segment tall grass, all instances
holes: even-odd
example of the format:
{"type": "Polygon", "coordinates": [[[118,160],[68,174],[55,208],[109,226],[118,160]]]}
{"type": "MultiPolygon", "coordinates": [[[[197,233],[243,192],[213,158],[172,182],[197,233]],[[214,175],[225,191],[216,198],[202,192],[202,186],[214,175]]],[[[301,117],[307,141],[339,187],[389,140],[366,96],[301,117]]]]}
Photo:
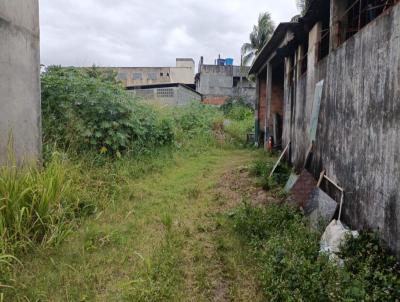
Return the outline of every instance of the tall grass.
{"type": "Polygon", "coordinates": [[[4,256],[6,254],[17,254],[21,252],[25,252],[34,245],[55,245],[61,242],[70,231],[69,222],[74,214],[74,209],[77,203],[77,198],[73,196],[68,175],[68,169],[63,161],[56,155],[43,169],[33,166],[16,167],[15,161],[11,161],[0,169],[0,252],[4,261],[0,261],[0,269],[13,258],[4,256]]]}

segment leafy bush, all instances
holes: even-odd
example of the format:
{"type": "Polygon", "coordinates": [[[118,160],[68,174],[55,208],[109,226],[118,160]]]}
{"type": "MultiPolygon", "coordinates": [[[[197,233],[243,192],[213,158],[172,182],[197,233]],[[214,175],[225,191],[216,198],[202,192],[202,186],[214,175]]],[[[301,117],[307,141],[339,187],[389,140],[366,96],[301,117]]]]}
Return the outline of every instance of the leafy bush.
{"type": "Polygon", "coordinates": [[[254,119],[253,117],[242,120],[230,120],[225,123],[224,131],[230,136],[231,140],[232,143],[237,144],[244,146],[245,146],[250,142],[247,142],[247,134],[255,132],[254,131],[254,119]]]}
{"type": "Polygon", "coordinates": [[[229,98],[221,107],[224,114],[226,120],[224,124],[224,130],[228,135],[231,142],[235,144],[246,145],[247,143],[247,134],[254,132],[254,111],[252,107],[242,98],[229,98]]]}
{"type": "Polygon", "coordinates": [[[190,137],[196,136],[201,132],[211,132],[218,121],[222,119],[221,115],[216,108],[196,102],[193,102],[185,106],[171,108],[169,109],[173,111],[172,115],[174,119],[177,130],[183,132],[190,137]]]}
{"type": "Polygon", "coordinates": [[[289,177],[291,172],[291,168],[285,163],[281,163],[275,170],[274,174],[270,178],[269,176],[274,166],[277,159],[276,157],[267,156],[262,160],[258,160],[253,162],[250,167],[250,172],[253,176],[257,176],[259,179],[259,184],[266,190],[279,191],[286,183],[289,177]]]}
{"type": "Polygon", "coordinates": [[[400,286],[399,282],[400,276],[397,263],[374,237],[362,235],[357,239],[350,240],[342,249],[341,255],[345,258],[344,267],[339,267],[330,261],[327,256],[319,254],[319,242],[320,234],[310,230],[306,221],[298,211],[290,206],[273,204],[266,207],[254,207],[246,204],[239,208],[234,216],[234,229],[252,248],[254,255],[262,268],[262,272],[259,277],[267,301],[395,301],[399,296],[400,286]]]}
{"type": "Polygon", "coordinates": [[[265,177],[269,175],[274,165],[274,157],[267,157],[267,156],[262,159],[258,159],[252,162],[249,168],[250,175],[258,177],[265,177]]]}
{"type": "Polygon", "coordinates": [[[118,153],[127,149],[133,149],[139,152],[148,150],[152,147],[171,143],[173,139],[172,121],[168,119],[161,119],[151,107],[140,103],[120,86],[109,73],[103,73],[96,69],[84,69],[64,68],[53,66],[48,68],[41,78],[42,84],[42,103],[44,138],[46,142],[55,142],[61,146],[74,149],[79,151],[91,149],[97,150],[103,153],[109,152],[118,153]]]}
{"type": "Polygon", "coordinates": [[[341,248],[339,256],[345,260],[345,267],[355,278],[361,285],[358,289],[364,295],[366,300],[373,301],[396,301],[400,296],[400,265],[395,256],[391,255],[385,247],[385,245],[379,238],[377,233],[365,231],[362,231],[357,238],[349,237],[345,244],[341,248]]]}
{"type": "Polygon", "coordinates": [[[246,119],[250,114],[252,115],[254,111],[251,105],[242,97],[231,97],[230,99],[229,97],[221,107],[221,109],[226,116],[231,116],[232,119],[241,120],[246,119]]]}

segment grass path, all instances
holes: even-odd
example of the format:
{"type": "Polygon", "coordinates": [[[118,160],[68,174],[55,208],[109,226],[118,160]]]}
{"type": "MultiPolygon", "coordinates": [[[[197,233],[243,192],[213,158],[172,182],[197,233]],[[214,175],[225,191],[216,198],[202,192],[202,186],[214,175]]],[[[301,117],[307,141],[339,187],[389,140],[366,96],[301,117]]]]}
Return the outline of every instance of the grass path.
{"type": "Polygon", "coordinates": [[[120,184],[120,192],[116,201],[102,213],[89,220],[59,248],[45,252],[38,252],[23,260],[25,264],[16,275],[18,293],[14,300],[29,301],[261,301],[254,278],[254,266],[245,256],[246,252],[232,233],[227,215],[234,205],[228,197],[236,192],[226,192],[221,194],[218,190],[223,175],[228,175],[261,154],[257,152],[245,150],[224,150],[214,149],[210,152],[193,157],[184,157],[176,160],[175,165],[166,168],[160,173],[153,173],[141,180],[127,180],[120,184]]]}

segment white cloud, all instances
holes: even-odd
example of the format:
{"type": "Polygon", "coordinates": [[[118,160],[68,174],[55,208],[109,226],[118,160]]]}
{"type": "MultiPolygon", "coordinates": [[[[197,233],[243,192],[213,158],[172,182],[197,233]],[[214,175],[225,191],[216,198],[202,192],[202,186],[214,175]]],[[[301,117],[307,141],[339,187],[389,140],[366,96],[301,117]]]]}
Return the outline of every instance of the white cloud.
{"type": "Polygon", "coordinates": [[[42,63],[80,66],[96,64],[106,66],[165,66],[174,65],[176,57],[193,57],[197,62],[200,56],[204,56],[206,62],[211,62],[220,54],[226,57],[234,57],[237,63],[240,57],[240,46],[247,41],[248,36],[260,13],[266,11],[270,12],[276,23],[287,21],[297,13],[295,0],[224,0],[220,1],[210,0],[165,0],[161,1],[121,0],[40,0],[41,28],[41,52],[42,63]]]}

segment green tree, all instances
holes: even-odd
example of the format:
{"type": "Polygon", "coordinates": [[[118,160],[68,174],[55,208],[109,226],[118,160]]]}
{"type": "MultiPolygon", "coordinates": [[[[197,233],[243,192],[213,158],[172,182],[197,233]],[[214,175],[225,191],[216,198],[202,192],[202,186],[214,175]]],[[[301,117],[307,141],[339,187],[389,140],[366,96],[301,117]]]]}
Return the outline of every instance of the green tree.
{"type": "Polygon", "coordinates": [[[241,49],[242,55],[243,56],[242,63],[244,65],[248,65],[252,62],[264,45],[268,42],[272,35],[275,29],[275,26],[270,14],[267,12],[260,14],[258,20],[258,24],[253,26],[253,30],[250,34],[249,38],[251,42],[244,43],[241,49]]]}

